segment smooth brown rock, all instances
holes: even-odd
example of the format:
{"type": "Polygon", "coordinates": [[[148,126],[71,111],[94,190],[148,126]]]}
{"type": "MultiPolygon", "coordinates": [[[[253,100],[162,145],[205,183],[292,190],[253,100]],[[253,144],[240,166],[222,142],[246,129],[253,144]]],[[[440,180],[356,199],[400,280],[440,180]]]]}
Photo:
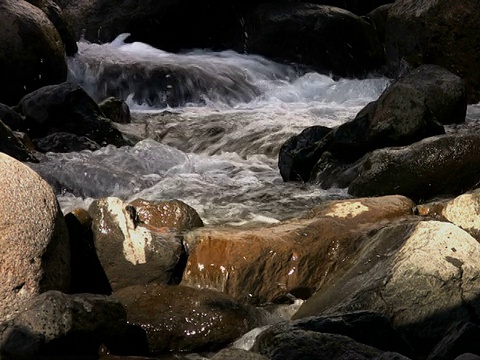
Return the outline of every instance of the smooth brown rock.
{"type": "Polygon", "coordinates": [[[253,307],[241,304],[227,295],[215,291],[174,285],[161,285],[152,283],[146,286],[134,286],[122,289],[113,294],[124,304],[129,324],[142,330],[149,353],[156,354],[171,351],[189,351],[212,350],[221,348],[256,326],[264,325],[266,320],[265,313],[253,307]]]}
{"type": "Polygon", "coordinates": [[[336,201],[312,211],[303,218],[286,221],[276,225],[246,229],[230,227],[198,229],[187,234],[185,240],[190,250],[190,254],[181,284],[215,289],[227,293],[235,298],[258,304],[274,301],[284,301],[287,293],[303,299],[307,298],[328,280],[332,271],[344,266],[362,248],[361,236],[369,231],[377,230],[392,220],[411,216],[414,204],[409,199],[399,196],[391,196],[382,198],[370,198],[336,201]]]}

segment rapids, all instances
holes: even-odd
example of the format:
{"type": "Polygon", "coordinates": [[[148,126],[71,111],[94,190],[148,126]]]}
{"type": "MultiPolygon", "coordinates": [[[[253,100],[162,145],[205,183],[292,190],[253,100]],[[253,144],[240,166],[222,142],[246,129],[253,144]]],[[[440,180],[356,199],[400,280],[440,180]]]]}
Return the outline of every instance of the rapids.
{"type": "Polygon", "coordinates": [[[142,43],[126,43],[127,33],[108,44],[79,43],[79,54],[69,60],[70,81],[78,83],[97,101],[113,94],[127,101],[132,112],[132,123],[117,126],[136,146],[119,148],[107,146],[95,152],[83,151],[76,153],[48,153],[40,164],[30,165],[54,185],[64,214],[78,207],[86,208],[95,198],[115,196],[125,199],[143,198],[150,200],[179,199],[194,207],[206,224],[242,224],[255,222],[272,223],[298,215],[324,200],[348,197],[345,189],[322,190],[313,184],[283,183],[277,165],[278,152],[284,141],[311,125],[337,126],[353,118],[363,106],[377,98],[390,82],[388,78],[336,79],[296,66],[279,64],[259,56],[242,54],[231,51],[215,52],[204,50],[195,50],[177,54],[170,54],[142,43]]]}

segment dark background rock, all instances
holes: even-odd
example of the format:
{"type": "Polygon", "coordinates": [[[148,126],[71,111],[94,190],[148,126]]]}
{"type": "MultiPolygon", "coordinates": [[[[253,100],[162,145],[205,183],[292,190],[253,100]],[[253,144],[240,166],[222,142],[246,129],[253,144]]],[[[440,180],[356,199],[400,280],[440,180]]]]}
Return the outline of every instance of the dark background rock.
{"type": "Polygon", "coordinates": [[[72,56],[76,53],[78,49],[76,41],[76,37],[72,27],[70,25],[64,18],[61,8],[52,0],[25,0],[43,11],[55,27],[63,42],[65,50],[67,56],[72,56]]]}
{"type": "Polygon", "coordinates": [[[416,67],[422,64],[436,64],[441,66],[464,79],[466,83],[469,103],[477,103],[480,99],[480,70],[477,65],[480,61],[480,53],[471,49],[480,47],[480,15],[478,11],[478,2],[474,0],[459,1],[451,0],[429,0],[425,1],[407,0],[397,0],[390,9],[386,28],[386,49],[387,61],[392,73],[398,73],[404,67],[416,67]]]}
{"type": "Polygon", "coordinates": [[[0,88],[0,102],[11,106],[16,104],[26,94],[43,86],[60,83],[66,80],[67,74],[67,67],[63,43],[56,29],[47,17],[41,10],[22,0],[3,0],[0,4],[0,77],[2,81],[0,88]]]}
{"type": "Polygon", "coordinates": [[[252,15],[246,18],[247,31],[249,35],[247,45],[248,52],[255,53],[280,61],[286,61],[311,66],[318,71],[344,77],[349,76],[363,76],[380,68],[384,63],[383,50],[376,33],[370,24],[361,18],[345,10],[338,8],[313,4],[291,3],[267,3],[259,6],[252,11],[252,15]]]}

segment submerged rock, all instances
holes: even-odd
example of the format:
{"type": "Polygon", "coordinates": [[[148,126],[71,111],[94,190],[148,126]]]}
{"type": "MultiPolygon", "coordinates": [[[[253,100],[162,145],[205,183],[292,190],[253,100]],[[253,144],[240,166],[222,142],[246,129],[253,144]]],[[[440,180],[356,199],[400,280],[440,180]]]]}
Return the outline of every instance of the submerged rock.
{"type": "Polygon", "coordinates": [[[384,226],[383,222],[411,216],[414,204],[407,198],[395,196],[385,198],[348,200],[331,202],[314,210],[302,218],[285,221],[276,225],[248,228],[223,227],[198,229],[186,234],[185,239],[190,252],[182,283],[191,286],[213,289],[227,293],[236,299],[257,304],[269,302],[287,302],[291,296],[303,299],[310,297],[325,282],[330,281],[330,276],[335,269],[344,267],[352,256],[364,246],[364,234],[369,231],[375,231],[384,226]]]}

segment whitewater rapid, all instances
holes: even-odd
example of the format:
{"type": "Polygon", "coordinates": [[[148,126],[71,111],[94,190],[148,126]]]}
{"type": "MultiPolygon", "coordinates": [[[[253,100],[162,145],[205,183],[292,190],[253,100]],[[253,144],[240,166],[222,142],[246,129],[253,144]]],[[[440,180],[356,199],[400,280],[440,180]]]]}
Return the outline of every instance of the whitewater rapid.
{"type": "Polygon", "coordinates": [[[179,199],[194,207],[206,224],[242,224],[255,222],[274,223],[300,214],[325,200],[348,197],[345,189],[322,190],[313,184],[283,183],[277,167],[279,148],[289,137],[312,125],[337,126],[353,118],[369,102],[376,100],[390,82],[388,78],[350,79],[335,79],[300,67],[279,64],[259,56],[241,54],[231,51],[217,52],[195,50],[179,54],[171,54],[142,43],[126,44],[127,35],[122,35],[110,44],[79,43],[79,54],[69,61],[70,81],[78,83],[98,102],[111,94],[122,98],[130,105],[133,120],[131,124],[116,125],[135,146],[118,148],[108,146],[95,152],[47,153],[41,164],[31,165],[55,187],[64,214],[78,207],[86,208],[96,198],[116,196],[128,201],[137,198],[151,200],[179,199]]]}

